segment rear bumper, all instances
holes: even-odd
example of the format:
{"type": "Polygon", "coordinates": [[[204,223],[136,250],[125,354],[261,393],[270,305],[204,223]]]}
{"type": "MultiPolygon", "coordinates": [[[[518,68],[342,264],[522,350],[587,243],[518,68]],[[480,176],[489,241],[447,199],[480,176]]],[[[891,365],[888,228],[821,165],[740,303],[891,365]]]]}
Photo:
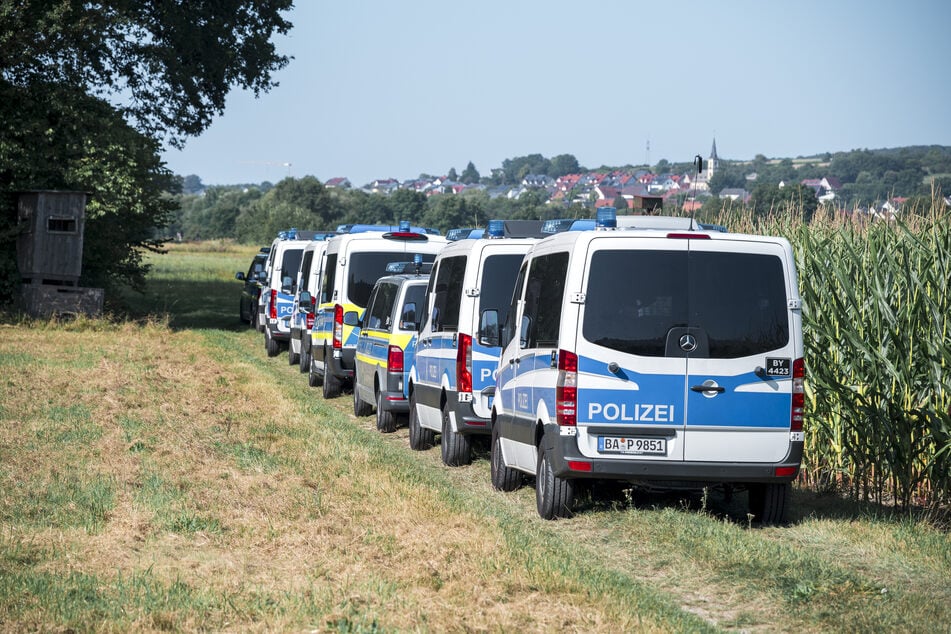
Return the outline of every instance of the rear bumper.
{"type": "MultiPolygon", "coordinates": [[[[546,433],[542,448],[549,450],[553,470],[556,476],[564,478],[595,479],[614,479],[636,481],[662,481],[695,482],[699,484],[718,483],[763,483],[792,482],[798,475],[802,456],[803,442],[792,442],[789,454],[779,463],[662,461],[636,459],[593,458],[582,455],[578,449],[576,437],[554,435],[555,441],[551,441],[553,434],[546,433]],[[590,470],[571,468],[569,462],[590,466],[590,470]],[[782,469],[783,475],[777,475],[777,469],[782,469]]],[[[554,434],[559,434],[556,428],[554,434]]]]}

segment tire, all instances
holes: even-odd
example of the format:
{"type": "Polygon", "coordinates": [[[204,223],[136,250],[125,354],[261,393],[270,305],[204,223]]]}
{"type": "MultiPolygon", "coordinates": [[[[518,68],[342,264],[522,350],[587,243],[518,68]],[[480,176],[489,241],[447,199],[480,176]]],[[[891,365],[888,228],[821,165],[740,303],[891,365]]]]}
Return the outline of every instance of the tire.
{"type": "Polygon", "coordinates": [[[499,491],[510,492],[519,488],[522,483],[522,476],[521,472],[506,466],[503,460],[498,429],[494,426],[492,432],[492,442],[490,452],[490,467],[491,481],[494,488],[499,491]]]}
{"type": "Polygon", "coordinates": [[[409,415],[408,428],[409,426],[409,444],[411,449],[418,451],[429,449],[433,446],[435,434],[432,430],[420,427],[415,399],[415,394],[413,391],[410,396],[409,415]]]}
{"type": "Polygon", "coordinates": [[[317,387],[321,385],[322,381],[320,375],[315,371],[314,367],[314,363],[312,355],[308,355],[310,359],[308,370],[308,385],[311,387],[317,387]]]}
{"type": "Polygon", "coordinates": [[[765,526],[782,524],[786,522],[788,500],[791,494],[791,483],[769,483],[767,484],[750,484],[748,488],[749,502],[749,511],[760,524],[765,526]]]}
{"type": "Polygon", "coordinates": [[[372,405],[363,400],[359,395],[358,386],[358,380],[356,376],[354,377],[353,396],[353,411],[355,416],[362,417],[369,415],[372,411],[372,405]]]}
{"type": "Polygon", "coordinates": [[[305,373],[309,372],[311,361],[311,356],[309,350],[304,350],[303,347],[299,356],[299,367],[300,373],[305,373]]]}
{"type": "Polygon", "coordinates": [[[553,472],[548,450],[540,450],[536,478],[536,502],[539,515],[544,519],[549,520],[571,516],[574,499],[575,484],[572,480],[556,477],[553,472]]]}
{"type": "Polygon", "coordinates": [[[472,455],[470,438],[452,430],[449,401],[443,405],[442,415],[441,452],[443,463],[448,466],[461,466],[470,464],[472,460],[472,455]]]}
{"type": "Polygon", "coordinates": [[[376,426],[379,431],[385,433],[390,433],[395,432],[397,427],[396,418],[392,411],[386,410],[384,406],[383,392],[377,389],[376,400],[376,426]]]}
{"type": "Polygon", "coordinates": [[[270,330],[266,328],[264,333],[265,339],[265,349],[268,357],[275,357],[279,355],[280,351],[280,343],[272,337],[270,330]]]}
{"type": "Polygon", "coordinates": [[[288,360],[289,366],[294,366],[299,364],[300,360],[300,354],[294,352],[293,348],[293,344],[292,342],[288,344],[288,360]]]}
{"type": "Polygon", "coordinates": [[[325,368],[323,380],[323,395],[324,399],[332,399],[338,397],[342,390],[342,382],[338,377],[334,376],[330,369],[330,365],[327,361],[328,357],[325,353],[325,368]]]}

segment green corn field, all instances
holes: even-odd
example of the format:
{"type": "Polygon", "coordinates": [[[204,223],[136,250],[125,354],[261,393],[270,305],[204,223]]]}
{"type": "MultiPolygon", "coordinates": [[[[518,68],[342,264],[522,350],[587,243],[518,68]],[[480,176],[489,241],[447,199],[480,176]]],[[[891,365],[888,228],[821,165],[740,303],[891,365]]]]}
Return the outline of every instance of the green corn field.
{"type": "Polygon", "coordinates": [[[858,214],[818,214],[807,224],[794,209],[756,217],[746,213],[725,213],[716,221],[734,231],[785,236],[794,244],[803,306],[804,345],[807,374],[806,446],[801,479],[815,489],[847,493],[860,499],[899,506],[946,512],[951,498],[951,254],[951,216],[937,195],[928,208],[912,209],[896,220],[873,220],[858,214]]]}

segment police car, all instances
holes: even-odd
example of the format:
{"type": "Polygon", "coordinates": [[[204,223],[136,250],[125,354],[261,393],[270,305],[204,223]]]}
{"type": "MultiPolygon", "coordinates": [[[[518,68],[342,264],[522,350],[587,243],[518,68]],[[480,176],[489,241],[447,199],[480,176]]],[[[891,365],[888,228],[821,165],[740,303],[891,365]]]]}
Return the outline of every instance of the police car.
{"type": "MultiPolygon", "coordinates": [[[[798,474],[803,448],[803,344],[796,270],[790,242],[782,238],[707,231],[618,229],[560,233],[534,244],[522,263],[504,329],[492,415],[491,478],[496,490],[517,489],[524,474],[535,475],[538,513],[548,519],[570,515],[578,480],[613,479],[656,484],[667,482],[700,486],[724,484],[749,489],[750,511],[764,524],[784,521],[791,482],[798,474]]],[[[600,220],[606,228],[615,224],[608,213],[600,220]]]]}
{"type": "Polygon", "coordinates": [[[383,432],[392,432],[396,430],[398,420],[408,413],[408,376],[414,360],[417,334],[417,314],[422,309],[432,264],[423,264],[421,255],[413,262],[391,264],[387,270],[398,274],[383,276],[376,283],[361,321],[356,351],[353,397],[355,416],[365,416],[375,410],[377,429],[383,432]]]}
{"type": "Polygon", "coordinates": [[[289,321],[293,308],[296,278],[299,268],[304,247],[314,236],[315,232],[293,229],[280,233],[271,245],[266,265],[267,281],[261,292],[259,300],[259,316],[264,336],[267,355],[273,357],[278,355],[282,349],[287,347],[290,336],[290,325],[289,321]]]}
{"type": "Polygon", "coordinates": [[[321,233],[315,235],[313,239],[305,245],[295,280],[295,292],[289,321],[290,333],[288,348],[288,361],[290,365],[298,365],[301,373],[307,372],[310,365],[310,355],[311,333],[315,318],[316,295],[319,289],[320,277],[327,241],[334,233],[321,233]]]}
{"type": "Polygon", "coordinates": [[[446,465],[455,466],[471,463],[471,436],[488,434],[495,380],[493,375],[499,358],[498,324],[506,318],[518,269],[526,252],[544,235],[541,221],[491,221],[484,237],[480,239],[465,239],[450,243],[436,259],[421,320],[415,363],[410,374],[410,398],[409,441],[412,449],[421,450],[431,447],[439,433],[442,459],[446,465]]]}
{"type": "Polygon", "coordinates": [[[422,261],[431,263],[447,242],[444,237],[427,233],[425,229],[410,226],[406,221],[397,227],[365,225],[355,225],[348,228],[351,233],[338,235],[328,240],[311,342],[311,361],[309,371],[310,385],[322,384],[323,396],[332,399],[340,394],[344,385],[353,379],[359,320],[369,300],[372,289],[379,278],[387,274],[387,266],[394,262],[413,261],[416,254],[420,255],[422,261]]]}

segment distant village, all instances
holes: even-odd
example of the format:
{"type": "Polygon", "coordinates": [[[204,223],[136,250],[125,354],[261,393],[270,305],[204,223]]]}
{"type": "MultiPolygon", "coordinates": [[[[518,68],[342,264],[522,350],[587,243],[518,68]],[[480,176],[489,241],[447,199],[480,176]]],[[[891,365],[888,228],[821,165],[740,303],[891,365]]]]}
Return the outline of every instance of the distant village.
{"type": "MultiPolygon", "coordinates": [[[[544,191],[549,204],[577,204],[589,207],[614,206],[623,198],[629,210],[674,209],[678,207],[687,212],[698,210],[706,199],[714,195],[710,188],[710,183],[721,164],[714,139],[709,157],[703,163],[703,169],[695,172],[654,174],[649,168],[568,174],[554,179],[546,175],[527,174],[517,185],[490,186],[483,184],[468,184],[452,180],[445,176],[405,180],[387,179],[375,180],[359,188],[366,193],[387,195],[399,190],[412,190],[426,195],[445,194],[460,194],[467,191],[485,191],[491,198],[504,197],[514,200],[531,191],[544,191]]],[[[815,191],[817,199],[822,203],[832,203],[842,183],[831,177],[818,179],[803,179],[800,184],[815,191]]],[[[743,188],[727,188],[715,193],[719,198],[748,203],[752,194],[743,188]]],[[[354,189],[352,183],[346,177],[334,177],[323,183],[328,188],[354,189]]],[[[885,204],[899,204],[904,201],[896,199],[885,204]]],[[[747,179],[755,181],[756,175],[752,173],[747,179]]]]}

